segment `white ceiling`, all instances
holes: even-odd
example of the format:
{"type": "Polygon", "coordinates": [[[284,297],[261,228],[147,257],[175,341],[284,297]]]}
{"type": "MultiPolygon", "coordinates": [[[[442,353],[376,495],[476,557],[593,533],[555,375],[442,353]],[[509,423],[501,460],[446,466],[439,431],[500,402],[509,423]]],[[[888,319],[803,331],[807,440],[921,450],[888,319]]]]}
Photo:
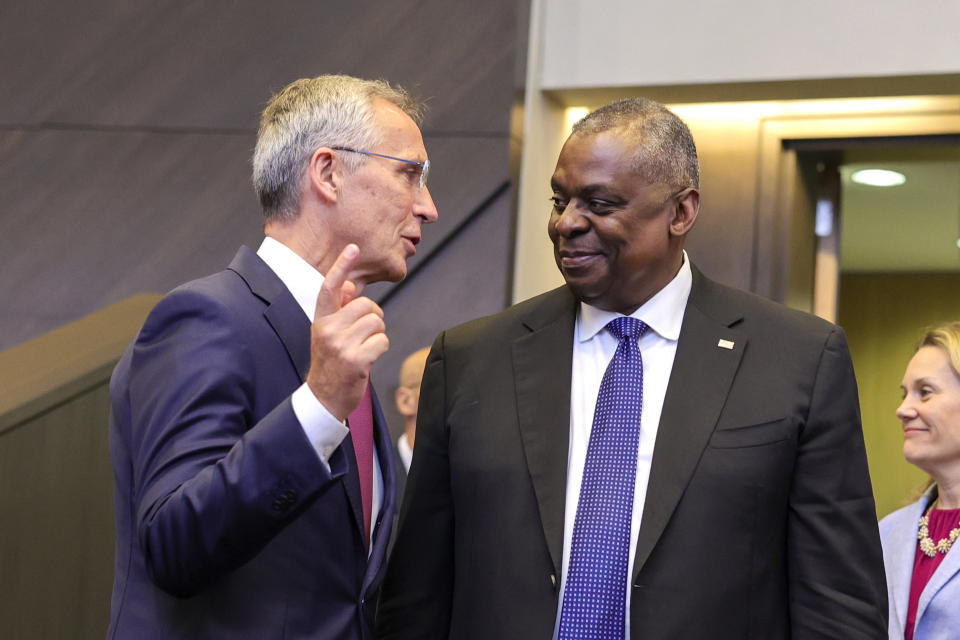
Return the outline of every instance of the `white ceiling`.
{"type": "Polygon", "coordinates": [[[846,272],[960,272],[960,249],[957,245],[960,234],[960,147],[902,147],[887,149],[858,149],[845,151],[845,162],[841,166],[841,271],[846,272]],[[849,177],[854,171],[866,168],[890,169],[905,174],[907,183],[894,187],[873,187],[853,183],[849,177]]]}

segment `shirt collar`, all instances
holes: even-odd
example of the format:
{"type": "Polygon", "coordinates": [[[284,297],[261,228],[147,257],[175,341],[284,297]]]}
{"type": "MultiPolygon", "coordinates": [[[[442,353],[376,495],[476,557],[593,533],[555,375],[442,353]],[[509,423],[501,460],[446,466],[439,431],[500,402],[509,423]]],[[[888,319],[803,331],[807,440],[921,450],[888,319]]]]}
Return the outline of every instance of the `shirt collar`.
{"type": "Polygon", "coordinates": [[[291,293],[310,321],[313,322],[317,299],[325,277],[311,265],[291,249],[274,238],[266,236],[256,253],[276,274],[291,293]]]}
{"type": "MultiPolygon", "coordinates": [[[[688,257],[684,250],[681,268],[672,280],[633,313],[631,317],[640,319],[653,331],[665,339],[674,341],[678,340],[684,312],[692,285],[692,275],[688,257]]],[[[577,328],[577,341],[582,342],[590,340],[612,320],[624,314],[602,310],[581,301],[577,328]]]]}

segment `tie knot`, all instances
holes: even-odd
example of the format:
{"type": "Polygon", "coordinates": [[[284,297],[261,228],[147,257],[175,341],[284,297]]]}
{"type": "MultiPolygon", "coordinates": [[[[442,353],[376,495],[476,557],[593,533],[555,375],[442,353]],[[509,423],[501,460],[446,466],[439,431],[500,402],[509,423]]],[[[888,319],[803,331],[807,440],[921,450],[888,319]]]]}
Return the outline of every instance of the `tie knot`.
{"type": "Polygon", "coordinates": [[[619,341],[628,336],[634,339],[639,339],[647,329],[647,325],[639,319],[627,316],[623,316],[614,319],[606,325],[606,329],[619,341]]]}

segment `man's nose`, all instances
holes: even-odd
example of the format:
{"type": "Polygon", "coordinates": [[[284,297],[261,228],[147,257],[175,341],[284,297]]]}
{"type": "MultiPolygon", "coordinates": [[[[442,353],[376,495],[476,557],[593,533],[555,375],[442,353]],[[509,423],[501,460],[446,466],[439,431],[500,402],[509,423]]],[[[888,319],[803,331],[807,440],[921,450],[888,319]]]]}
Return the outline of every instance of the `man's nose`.
{"type": "Polygon", "coordinates": [[[590,224],[572,199],[561,211],[554,210],[555,221],[554,225],[558,233],[565,236],[569,236],[584,231],[590,224]]]}
{"type": "Polygon", "coordinates": [[[414,205],[414,215],[421,219],[421,224],[427,224],[435,222],[438,218],[438,212],[434,202],[427,186],[425,186],[420,191],[414,205]]]}

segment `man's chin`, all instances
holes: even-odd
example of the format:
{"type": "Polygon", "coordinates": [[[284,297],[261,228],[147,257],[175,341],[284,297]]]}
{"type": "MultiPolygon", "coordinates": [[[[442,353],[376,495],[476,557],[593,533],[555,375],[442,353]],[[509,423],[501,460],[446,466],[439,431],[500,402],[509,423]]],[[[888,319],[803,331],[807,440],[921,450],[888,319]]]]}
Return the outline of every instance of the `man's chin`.
{"type": "Polygon", "coordinates": [[[407,275],[408,271],[406,263],[402,262],[398,267],[390,270],[384,279],[386,281],[396,283],[404,280],[407,275]]]}
{"type": "Polygon", "coordinates": [[[602,295],[598,292],[594,283],[587,283],[563,273],[566,284],[576,298],[581,301],[592,305],[602,295]]]}
{"type": "Polygon", "coordinates": [[[408,270],[405,262],[401,261],[399,264],[381,265],[376,269],[368,271],[365,279],[366,283],[385,282],[397,283],[401,281],[406,277],[408,270]]]}

